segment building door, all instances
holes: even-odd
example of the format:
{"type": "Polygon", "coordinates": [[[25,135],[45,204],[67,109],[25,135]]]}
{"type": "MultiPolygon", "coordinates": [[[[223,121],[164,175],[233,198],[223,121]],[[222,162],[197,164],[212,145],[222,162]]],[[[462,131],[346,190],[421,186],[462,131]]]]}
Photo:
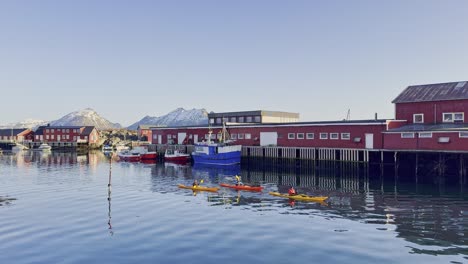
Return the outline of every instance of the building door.
{"type": "Polygon", "coordinates": [[[178,133],[178,139],[177,137],[178,143],[179,144],[183,144],[183,140],[184,141],[186,137],[186,133],[178,133]]]}
{"type": "Polygon", "coordinates": [[[162,135],[158,135],[158,144],[162,144],[162,135]]]}
{"type": "Polygon", "coordinates": [[[277,132],[260,132],[260,146],[265,146],[272,145],[276,146],[277,144],[277,139],[278,137],[277,132]]]}
{"type": "Polygon", "coordinates": [[[198,143],[198,134],[195,134],[194,137],[194,143],[198,143]]]}
{"type": "Polygon", "coordinates": [[[371,133],[367,134],[366,132],[365,137],[365,148],[368,149],[373,149],[373,134],[371,133]]]}

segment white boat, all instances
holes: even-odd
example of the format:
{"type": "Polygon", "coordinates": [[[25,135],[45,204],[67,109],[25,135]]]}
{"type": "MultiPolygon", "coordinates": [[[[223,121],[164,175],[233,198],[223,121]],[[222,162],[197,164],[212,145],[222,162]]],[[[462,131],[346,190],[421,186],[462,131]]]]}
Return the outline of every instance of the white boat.
{"type": "Polygon", "coordinates": [[[113,151],[113,147],[108,145],[104,145],[102,148],[102,151],[105,152],[112,152],[113,151]]]}
{"type": "Polygon", "coordinates": [[[14,152],[26,150],[29,148],[25,146],[18,143],[17,143],[12,147],[12,151],[16,151],[14,152]]]}
{"type": "Polygon", "coordinates": [[[121,152],[125,150],[128,150],[131,149],[127,146],[123,144],[117,144],[116,146],[116,150],[117,152],[121,152]]]}
{"type": "Polygon", "coordinates": [[[51,149],[52,147],[46,143],[42,143],[38,148],[38,150],[43,151],[51,151],[51,149]]]}

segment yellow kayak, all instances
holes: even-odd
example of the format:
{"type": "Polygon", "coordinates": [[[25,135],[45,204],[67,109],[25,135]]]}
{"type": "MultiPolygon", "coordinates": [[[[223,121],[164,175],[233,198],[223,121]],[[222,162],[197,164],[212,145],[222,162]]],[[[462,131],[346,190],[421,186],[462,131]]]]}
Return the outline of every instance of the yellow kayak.
{"type": "Polygon", "coordinates": [[[302,201],[321,202],[322,202],[329,198],[328,197],[322,196],[311,196],[300,194],[296,195],[292,195],[284,194],[276,192],[269,192],[270,195],[275,196],[291,199],[302,201]]]}
{"type": "Polygon", "coordinates": [[[221,188],[217,187],[213,187],[195,186],[186,186],[182,184],[178,184],[178,186],[179,188],[190,189],[194,191],[201,191],[216,192],[221,188]]]}

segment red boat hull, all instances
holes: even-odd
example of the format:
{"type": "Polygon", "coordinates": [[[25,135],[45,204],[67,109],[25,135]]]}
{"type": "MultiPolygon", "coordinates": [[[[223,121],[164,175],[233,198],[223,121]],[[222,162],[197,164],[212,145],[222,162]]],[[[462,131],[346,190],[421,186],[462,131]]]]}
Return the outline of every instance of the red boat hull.
{"type": "Polygon", "coordinates": [[[140,153],[141,160],[155,160],[157,159],[157,155],[159,155],[155,152],[147,152],[149,153],[141,154],[140,153]]]}
{"type": "Polygon", "coordinates": [[[139,155],[137,156],[119,156],[119,160],[123,161],[136,162],[140,161],[141,159],[139,155]]]}
{"type": "Polygon", "coordinates": [[[238,190],[256,191],[262,191],[263,187],[261,186],[257,186],[239,185],[233,185],[221,183],[220,186],[228,188],[230,188],[238,190]]]}
{"type": "Polygon", "coordinates": [[[179,156],[175,157],[165,157],[165,161],[174,162],[176,163],[177,162],[181,163],[188,162],[190,157],[191,156],[179,156]]]}

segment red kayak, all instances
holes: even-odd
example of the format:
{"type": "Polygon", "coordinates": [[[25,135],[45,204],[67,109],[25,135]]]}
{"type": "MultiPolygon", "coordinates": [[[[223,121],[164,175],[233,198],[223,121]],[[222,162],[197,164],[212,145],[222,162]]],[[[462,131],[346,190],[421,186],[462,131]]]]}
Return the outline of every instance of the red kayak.
{"type": "Polygon", "coordinates": [[[228,188],[230,188],[238,190],[256,191],[262,191],[263,187],[261,186],[257,186],[239,185],[233,185],[222,183],[221,182],[220,186],[228,188]]]}

